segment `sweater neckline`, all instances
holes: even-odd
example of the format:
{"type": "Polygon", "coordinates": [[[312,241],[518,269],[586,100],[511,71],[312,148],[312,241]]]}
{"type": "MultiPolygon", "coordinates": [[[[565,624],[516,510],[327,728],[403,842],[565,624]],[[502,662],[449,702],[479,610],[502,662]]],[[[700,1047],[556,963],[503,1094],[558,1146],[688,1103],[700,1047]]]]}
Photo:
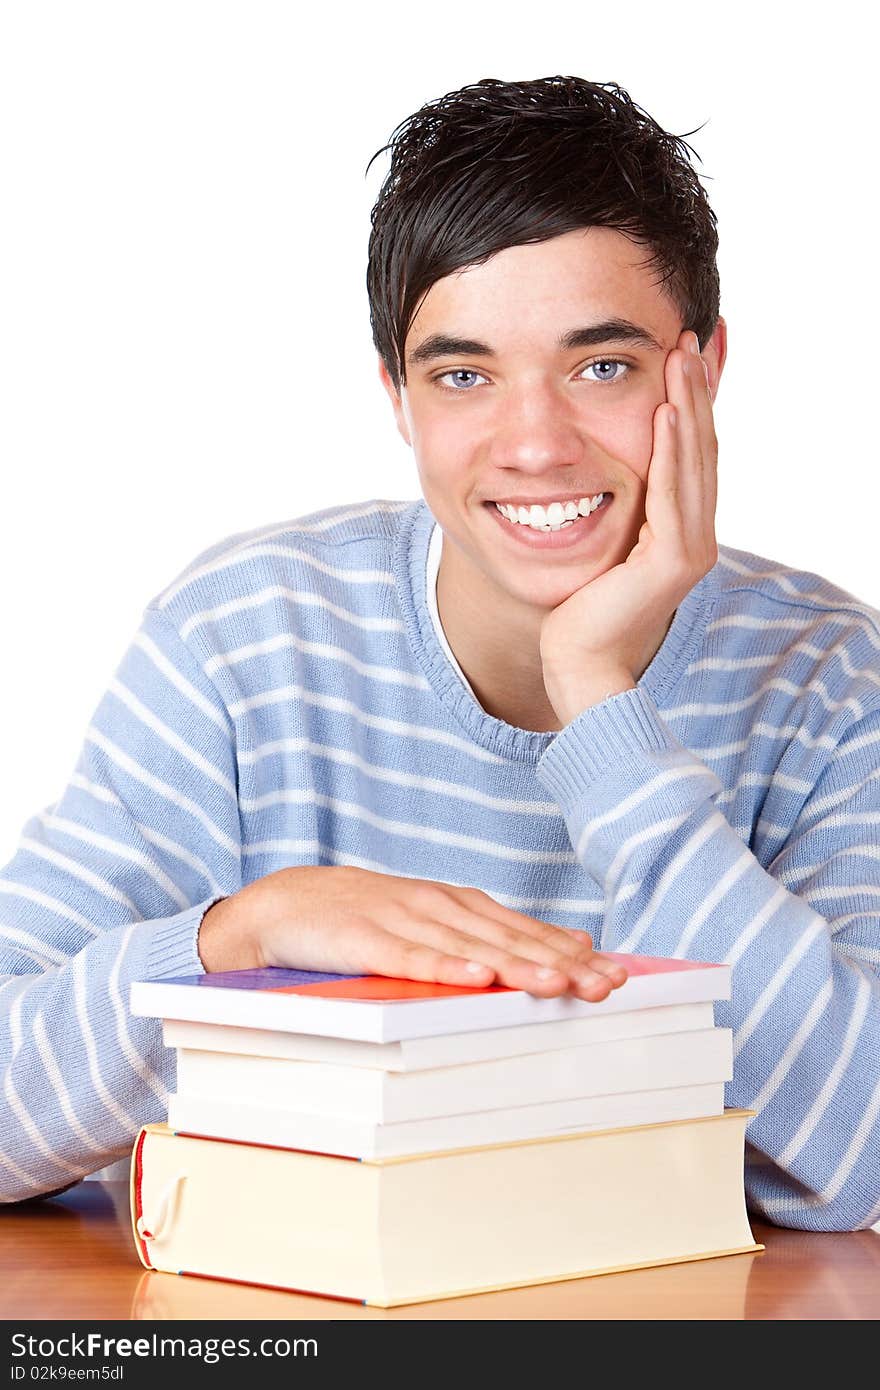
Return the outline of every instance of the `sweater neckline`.
{"type": "MultiPolygon", "coordinates": [[[[438,640],[427,602],[427,560],[430,541],[437,522],[423,497],[400,515],[393,562],[396,587],[412,652],[438,700],[472,742],[505,759],[536,765],[555,738],[558,731],[534,731],[516,727],[486,712],[462,681],[438,640]]],[[[666,637],[637,684],[660,708],[685,670],[709,623],[720,590],[717,564],[688,593],[678,607],[666,637]]]]}

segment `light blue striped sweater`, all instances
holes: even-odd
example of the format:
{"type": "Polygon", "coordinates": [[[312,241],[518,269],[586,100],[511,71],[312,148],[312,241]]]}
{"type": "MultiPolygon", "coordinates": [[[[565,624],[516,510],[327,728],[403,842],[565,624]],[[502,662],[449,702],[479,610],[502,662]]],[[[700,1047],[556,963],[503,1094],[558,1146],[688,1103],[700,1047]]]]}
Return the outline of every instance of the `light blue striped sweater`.
{"type": "Polygon", "coordinates": [[[294,864],[344,864],[481,888],[501,903],[562,926],[586,928],[604,949],[729,961],[733,967],[733,999],[715,1017],[734,1030],[735,1072],[725,1102],[758,1111],[748,1128],[746,1185],[751,1208],[779,1225],[850,1230],[877,1222],[880,1207],[880,613],[821,578],[722,545],[717,565],[683,600],[662,646],[635,688],[586,710],[557,734],[516,728],[483,712],[448,656],[426,603],[426,565],[435,518],[422,502],[367,501],[229,538],[202,555],[152,604],[90,724],[75,771],[58,803],[29,821],[0,885],[0,1199],[11,1202],[59,1188],[127,1153],[139,1124],[163,1117],[175,1067],[157,1022],[128,1016],[129,983],[202,971],[195,940],[208,904],[271,871],[294,864]]]}

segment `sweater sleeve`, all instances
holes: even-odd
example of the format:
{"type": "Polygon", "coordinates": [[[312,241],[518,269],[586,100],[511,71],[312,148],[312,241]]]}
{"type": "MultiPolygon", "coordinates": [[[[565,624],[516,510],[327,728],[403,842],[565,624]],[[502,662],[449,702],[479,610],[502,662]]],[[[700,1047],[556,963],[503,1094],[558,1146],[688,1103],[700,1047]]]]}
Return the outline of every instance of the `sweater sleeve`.
{"type": "Polygon", "coordinates": [[[537,776],[562,808],[575,854],[606,894],[601,949],[731,964],[732,999],[716,1008],[716,1022],[734,1032],[734,1075],[726,1090],[726,1105],[756,1110],[747,1130],[746,1192],[754,1212],[779,1225],[816,1230],[850,1230],[869,1226],[880,1217],[880,860],[876,845],[880,811],[880,710],[875,707],[852,718],[836,746],[822,760],[818,778],[795,789],[804,799],[780,850],[765,868],[714,803],[724,789],[715,772],[674,738],[648,694],[639,686],[585,710],[559,733],[538,763],[537,776]]]}
{"type": "Polygon", "coordinates": [[[196,942],[202,915],[212,903],[240,888],[240,834],[234,736],[231,721],[219,695],[164,613],[151,606],[95,713],[73,773],[59,802],[26,823],[15,854],[0,875],[0,1202],[14,1202],[58,1190],[128,1153],[140,1125],[164,1118],[169,1087],[173,1086],[174,1052],[163,1047],[160,1022],[131,1016],[127,1008],[131,981],[203,973],[196,942]]]}

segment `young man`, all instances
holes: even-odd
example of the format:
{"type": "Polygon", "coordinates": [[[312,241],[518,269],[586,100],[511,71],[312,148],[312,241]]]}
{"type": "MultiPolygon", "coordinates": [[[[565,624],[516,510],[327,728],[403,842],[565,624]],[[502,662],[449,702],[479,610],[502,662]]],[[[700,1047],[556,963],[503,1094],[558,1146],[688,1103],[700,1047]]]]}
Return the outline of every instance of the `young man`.
{"type": "Polygon", "coordinates": [[[127,1014],[131,981],[268,964],[514,986],[599,1000],[624,977],[596,948],[731,962],[734,995],[717,1020],[735,1029],[735,1075],[726,1102],[752,1108],[745,1182],[752,1209],[778,1223],[817,1229],[856,1229],[880,1218],[880,1011],[876,827],[880,813],[880,614],[826,581],[715,543],[716,444],[711,411],[727,352],[718,291],[715,220],[683,148],[615,86],[555,78],[529,83],[479,82],[420,110],[393,135],[391,167],[374,210],[367,281],[381,377],[418,468],[424,498],[414,502],[365,501],[228,539],[202,556],[154,602],[95,715],[76,771],[58,804],[29,822],[1,884],[0,1193],[10,1202],[62,1187],[127,1151],[140,1123],[162,1117],[175,1065],[157,1024],[127,1014]]]}

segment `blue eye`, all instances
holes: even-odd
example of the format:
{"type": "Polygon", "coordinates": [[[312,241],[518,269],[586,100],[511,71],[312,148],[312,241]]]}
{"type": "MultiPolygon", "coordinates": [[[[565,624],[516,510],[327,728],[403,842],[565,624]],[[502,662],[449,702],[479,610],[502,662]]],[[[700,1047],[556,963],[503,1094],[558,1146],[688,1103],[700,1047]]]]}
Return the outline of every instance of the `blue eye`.
{"type": "MultiPolygon", "coordinates": [[[[485,380],[482,375],[471,369],[454,369],[433,378],[434,382],[440,389],[459,394],[467,394],[479,380],[485,380]],[[455,384],[445,385],[446,379],[451,379],[455,384]]],[[[631,370],[630,364],[620,359],[612,358],[602,358],[588,364],[582,369],[582,373],[592,369],[625,368],[623,376],[617,370],[613,376],[602,375],[591,379],[595,383],[615,384],[619,381],[625,380],[631,370]]]]}
{"type": "MultiPolygon", "coordinates": [[[[609,358],[604,359],[600,359],[588,364],[584,371],[591,370],[595,368],[620,367],[625,367],[627,376],[629,372],[629,364],[619,359],[609,358]]],[[[612,376],[604,376],[592,379],[614,384],[623,378],[619,373],[612,376]]]]}
{"type": "MultiPolygon", "coordinates": [[[[435,378],[438,384],[442,383],[446,377],[458,378],[465,377],[475,378],[480,374],[468,369],[456,369],[435,378]]],[[[469,388],[469,383],[463,383],[459,382],[457,386],[444,387],[444,389],[455,391],[463,394],[463,390],[469,388]]]]}

